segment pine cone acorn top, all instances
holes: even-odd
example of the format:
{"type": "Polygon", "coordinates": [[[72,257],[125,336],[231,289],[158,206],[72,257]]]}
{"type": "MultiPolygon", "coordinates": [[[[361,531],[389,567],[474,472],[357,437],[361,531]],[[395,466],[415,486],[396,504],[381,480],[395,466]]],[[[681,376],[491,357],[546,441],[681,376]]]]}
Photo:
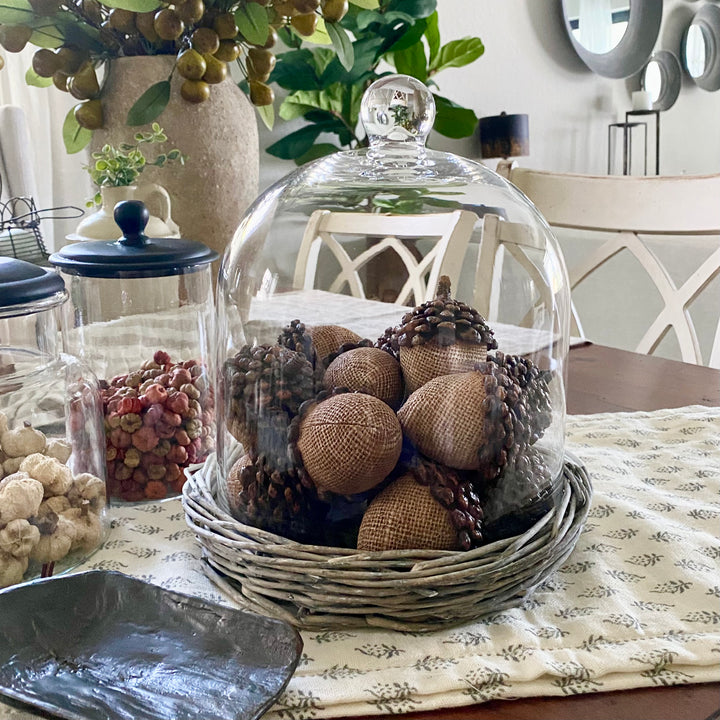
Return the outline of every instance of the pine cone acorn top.
{"type": "MultiPolygon", "coordinates": [[[[423,303],[404,315],[399,326],[393,330],[399,347],[412,347],[435,341],[439,346],[447,346],[462,342],[486,345],[488,349],[495,349],[497,345],[493,332],[479,313],[468,305],[451,297],[451,284],[448,276],[442,276],[439,281],[437,295],[434,300],[423,303]]],[[[392,345],[392,338],[387,332],[380,340],[389,341],[392,345]]]]}

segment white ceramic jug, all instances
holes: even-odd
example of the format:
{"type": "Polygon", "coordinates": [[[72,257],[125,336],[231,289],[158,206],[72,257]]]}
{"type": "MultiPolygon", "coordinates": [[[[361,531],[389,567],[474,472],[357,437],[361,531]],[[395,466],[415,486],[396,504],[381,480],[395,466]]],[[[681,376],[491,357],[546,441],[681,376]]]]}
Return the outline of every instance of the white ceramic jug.
{"type": "Polygon", "coordinates": [[[116,187],[104,186],[100,188],[102,204],[99,210],[84,218],[78,225],[74,234],[66,236],[69,241],[105,240],[115,240],[120,238],[122,234],[114,219],[113,213],[115,205],[120,201],[133,199],[143,201],[147,206],[150,216],[145,232],[148,237],[180,237],[178,225],[171,218],[171,198],[162,186],[152,183],[143,183],[138,185],[116,187]]]}

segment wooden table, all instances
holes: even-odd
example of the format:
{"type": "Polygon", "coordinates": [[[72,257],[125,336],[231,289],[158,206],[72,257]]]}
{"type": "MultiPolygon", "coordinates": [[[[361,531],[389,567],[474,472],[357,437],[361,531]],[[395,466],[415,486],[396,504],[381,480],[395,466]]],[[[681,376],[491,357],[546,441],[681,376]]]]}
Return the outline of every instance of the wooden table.
{"type": "MultiPolygon", "coordinates": [[[[696,404],[720,407],[720,371],[708,368],[588,344],[571,349],[570,355],[568,385],[568,410],[571,414],[661,409],[696,404]]],[[[720,682],[681,686],[649,688],[563,697],[544,697],[497,701],[459,708],[393,716],[406,720],[720,720],[720,682]]]]}

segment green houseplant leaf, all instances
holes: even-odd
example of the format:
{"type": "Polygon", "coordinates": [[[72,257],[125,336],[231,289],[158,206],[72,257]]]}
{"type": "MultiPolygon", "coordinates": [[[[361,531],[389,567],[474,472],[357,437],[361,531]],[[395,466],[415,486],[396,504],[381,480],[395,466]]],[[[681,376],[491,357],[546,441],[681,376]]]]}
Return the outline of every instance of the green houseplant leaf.
{"type": "Polygon", "coordinates": [[[429,53],[428,58],[430,65],[432,66],[440,49],[441,43],[440,37],[437,11],[436,11],[427,18],[424,35],[427,41],[429,53]]]}
{"type": "Polygon", "coordinates": [[[156,119],[166,107],[169,101],[171,87],[169,79],[154,84],[144,92],[129,110],[126,122],[130,126],[137,126],[149,123],[156,119]]]}
{"type": "Polygon", "coordinates": [[[161,4],[158,0],[103,0],[103,4],[111,8],[117,8],[137,12],[147,12],[155,10],[159,8],[161,4]]]}
{"type": "Polygon", "coordinates": [[[262,45],[266,42],[270,28],[269,23],[267,10],[261,5],[251,2],[239,7],[234,14],[236,24],[240,32],[249,43],[257,45],[262,45]]]}
{"type": "Polygon", "coordinates": [[[327,23],[326,27],[334,48],[336,50],[339,61],[346,70],[350,71],[353,67],[355,61],[354,56],[353,44],[347,32],[342,26],[337,23],[327,23]]]}
{"type": "Polygon", "coordinates": [[[393,53],[393,61],[398,72],[409,75],[425,82],[428,76],[427,67],[427,63],[424,46],[421,42],[417,42],[405,50],[393,53]]]}
{"type": "Polygon", "coordinates": [[[480,38],[470,37],[452,41],[441,47],[433,62],[431,63],[430,70],[436,73],[451,67],[461,67],[470,64],[480,57],[484,52],[484,46],[480,38]]]}
{"type": "Polygon", "coordinates": [[[74,108],[71,108],[67,114],[64,121],[62,131],[63,140],[67,154],[74,154],[84,149],[89,143],[92,137],[92,131],[81,127],[76,120],[74,113],[74,108]]]}
{"type": "Polygon", "coordinates": [[[436,118],[433,126],[435,131],[446,137],[457,139],[471,136],[475,131],[478,121],[476,114],[470,109],[465,108],[456,104],[444,97],[434,94],[436,109],[436,118]]]}
{"type": "Polygon", "coordinates": [[[14,25],[31,24],[34,16],[32,7],[27,0],[0,0],[0,24],[14,25]]]}

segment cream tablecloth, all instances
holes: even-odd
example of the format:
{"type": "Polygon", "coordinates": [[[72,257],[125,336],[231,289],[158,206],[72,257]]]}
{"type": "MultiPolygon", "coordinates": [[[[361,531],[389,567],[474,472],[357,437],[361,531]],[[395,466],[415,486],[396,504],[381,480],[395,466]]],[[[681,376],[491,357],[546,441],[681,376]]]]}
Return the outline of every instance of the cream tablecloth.
{"type": "MultiPolygon", "coordinates": [[[[463,626],[427,634],[407,634],[384,631],[332,631],[303,633],[304,651],[297,672],[269,717],[273,720],[393,713],[463,705],[499,698],[586,693],[636,687],[720,681],[720,408],[693,407],[649,413],[607,414],[568,417],[568,448],[584,460],[594,480],[595,496],[586,529],[568,562],[519,606],[463,626]]],[[[187,528],[179,499],[162,503],[112,509],[114,530],[106,543],[82,568],[119,570],[174,590],[227,604],[204,574],[192,532],[187,528]]],[[[16,720],[33,716],[6,707],[0,716],[16,720]]]]}

